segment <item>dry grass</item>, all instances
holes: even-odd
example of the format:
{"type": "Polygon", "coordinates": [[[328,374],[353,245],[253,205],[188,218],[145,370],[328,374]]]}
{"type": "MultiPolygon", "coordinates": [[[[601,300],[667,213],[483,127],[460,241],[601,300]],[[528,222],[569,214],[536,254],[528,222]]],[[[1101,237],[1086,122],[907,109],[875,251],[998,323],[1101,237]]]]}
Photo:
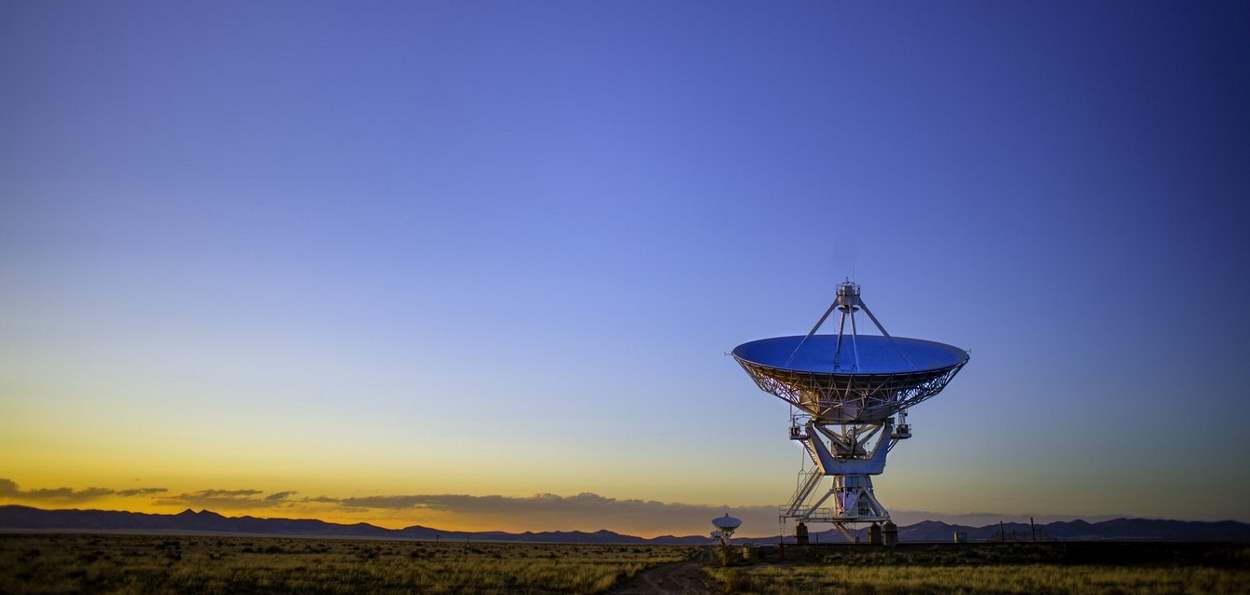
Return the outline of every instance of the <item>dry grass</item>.
{"type": "Polygon", "coordinates": [[[921,593],[1071,594],[1116,593],[1173,594],[1250,593],[1250,570],[1206,567],[1164,567],[1022,564],[917,566],[834,566],[812,565],[759,566],[752,568],[706,568],[707,572],[716,584],[731,593],[875,593],[888,594],[921,593]]]}
{"type": "Polygon", "coordinates": [[[496,593],[592,593],[604,591],[648,567],[688,558],[691,548],[655,546],[494,544],[490,543],[442,543],[286,538],[108,535],[0,535],[0,593],[58,593],[81,592],[118,593],[346,593],[367,592],[496,593]]]}
{"type": "MultiPolygon", "coordinates": [[[[0,534],[0,593],[346,593],[369,592],[476,593],[592,593],[606,591],[649,567],[692,558],[702,548],[618,545],[546,545],[240,537],[0,534]]],[[[1166,545],[1128,548],[1131,556],[1111,546],[1085,544],[1079,563],[1053,563],[1057,553],[1043,548],[901,547],[896,551],[852,547],[815,550],[824,560],[727,568],[707,566],[710,583],[728,592],[811,593],[1250,593],[1250,547],[1182,548],[1166,545]]]]}

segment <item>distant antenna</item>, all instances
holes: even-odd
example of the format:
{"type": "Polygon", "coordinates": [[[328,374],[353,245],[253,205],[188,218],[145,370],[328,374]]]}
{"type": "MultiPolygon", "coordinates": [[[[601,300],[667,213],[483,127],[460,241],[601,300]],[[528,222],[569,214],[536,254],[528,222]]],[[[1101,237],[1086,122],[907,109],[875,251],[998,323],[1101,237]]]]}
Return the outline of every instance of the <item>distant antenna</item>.
{"type": "Polygon", "coordinates": [[[713,519],[713,524],[717,529],[711,533],[712,537],[719,539],[723,547],[729,545],[732,535],[741,524],[740,520],[730,516],[727,512],[724,516],[713,519]]]}

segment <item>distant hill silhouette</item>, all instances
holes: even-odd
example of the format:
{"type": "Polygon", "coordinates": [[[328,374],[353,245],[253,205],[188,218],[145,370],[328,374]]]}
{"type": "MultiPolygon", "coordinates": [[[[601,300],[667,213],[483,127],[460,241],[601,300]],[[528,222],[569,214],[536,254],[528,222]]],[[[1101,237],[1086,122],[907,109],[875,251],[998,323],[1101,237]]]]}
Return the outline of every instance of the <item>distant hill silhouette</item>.
{"type": "MultiPolygon", "coordinates": [[[[562,531],[512,533],[500,531],[467,532],[442,530],[415,525],[401,529],[388,529],[365,523],[341,524],[312,519],[259,518],[249,516],[229,517],[207,510],[196,512],[189,509],[177,514],[157,514],[96,510],[49,510],[17,505],[0,505],[0,530],[209,533],[290,536],[432,540],[464,540],[543,543],[680,544],[711,544],[713,539],[698,535],[645,538],[602,530],[594,532],[562,531]]],[[[1250,524],[1232,521],[1204,522],[1123,518],[1095,523],[1079,520],[1036,525],[1038,539],[1066,541],[1123,541],[1250,542],[1250,524]]],[[[1029,540],[1033,536],[1029,524],[1012,523],[973,527],[934,521],[925,521],[899,528],[899,540],[909,542],[950,542],[955,531],[965,533],[970,541],[999,541],[1005,535],[1008,540],[1029,540]]],[[[819,542],[840,542],[845,539],[833,530],[812,535],[819,542]]],[[[775,543],[778,537],[735,539],[740,543],[775,543]]]]}

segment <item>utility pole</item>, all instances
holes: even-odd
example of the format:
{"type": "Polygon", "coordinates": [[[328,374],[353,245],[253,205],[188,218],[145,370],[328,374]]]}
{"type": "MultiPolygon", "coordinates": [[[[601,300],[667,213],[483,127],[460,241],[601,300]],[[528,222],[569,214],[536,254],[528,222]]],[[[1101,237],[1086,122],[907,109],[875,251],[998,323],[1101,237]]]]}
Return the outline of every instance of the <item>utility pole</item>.
{"type": "Polygon", "coordinates": [[[1000,536],[1001,542],[1005,543],[1006,541],[1005,527],[1004,522],[1000,519],[1000,536]]]}
{"type": "Polygon", "coordinates": [[[1036,531],[1034,521],[1034,519],[1031,515],[1030,520],[1030,525],[1032,537],[1032,541],[1036,543],[1036,531]]]}

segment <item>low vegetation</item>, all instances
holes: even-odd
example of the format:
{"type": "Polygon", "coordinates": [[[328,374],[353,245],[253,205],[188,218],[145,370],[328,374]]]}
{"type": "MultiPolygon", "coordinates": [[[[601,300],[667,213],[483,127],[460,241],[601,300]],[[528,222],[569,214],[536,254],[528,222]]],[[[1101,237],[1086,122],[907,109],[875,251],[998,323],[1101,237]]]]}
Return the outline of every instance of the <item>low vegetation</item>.
{"type": "Polygon", "coordinates": [[[897,547],[829,546],[750,549],[750,555],[733,556],[733,566],[722,566],[713,549],[681,546],[469,543],[226,536],[163,536],[72,534],[0,534],[0,593],[346,593],[375,592],[470,593],[597,593],[628,583],[638,593],[664,580],[628,580],[646,569],[669,563],[690,561],[659,573],[680,569],[683,589],[698,585],[700,575],[711,590],[735,593],[997,593],[1250,593],[1250,547],[1242,545],[1138,543],[989,544],[905,544],[897,547]]]}
{"type": "Polygon", "coordinates": [[[592,593],[605,591],[648,567],[689,558],[693,549],[669,546],[468,543],[241,537],[25,534],[0,536],[0,593],[330,593],[391,592],[466,593],[592,593]]]}
{"type": "Polygon", "coordinates": [[[1084,565],[1002,564],[981,566],[964,565],[942,566],[872,566],[862,567],[811,565],[764,565],[748,568],[706,568],[707,573],[717,586],[730,593],[876,593],[880,594],[947,593],[1095,594],[1118,593],[1168,594],[1179,593],[1208,594],[1250,592],[1250,570],[1203,567],[1136,567],[1084,565]]]}
{"type": "Polygon", "coordinates": [[[1232,544],[1121,542],[1073,542],[1063,543],[904,544],[896,547],[841,546],[787,547],[784,552],[773,550],[767,562],[745,567],[705,567],[710,584],[730,593],[950,593],[1052,593],[1056,594],[1115,593],[1250,593],[1250,546],[1232,544]]]}

